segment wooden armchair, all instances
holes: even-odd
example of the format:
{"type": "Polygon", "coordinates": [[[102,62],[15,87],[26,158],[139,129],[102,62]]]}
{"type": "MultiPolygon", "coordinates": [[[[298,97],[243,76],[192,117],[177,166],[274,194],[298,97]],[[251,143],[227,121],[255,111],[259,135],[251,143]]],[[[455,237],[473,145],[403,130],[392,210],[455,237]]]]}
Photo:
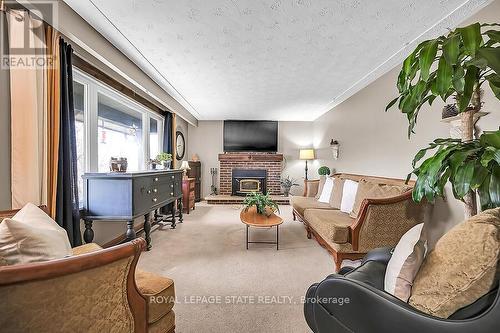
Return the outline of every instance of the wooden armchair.
{"type": "MultiPolygon", "coordinates": [[[[173,285],[172,280],[146,272],[136,271],[136,267],[140,254],[145,248],[146,243],[141,237],[130,242],[103,250],[96,244],[87,244],[74,249],[74,256],[51,261],[7,266],[0,266],[0,326],[2,331],[11,332],[160,332],[174,332],[175,318],[172,308],[174,300],[173,285]],[[168,297],[173,298],[159,302],[150,301],[151,297],[168,297]]],[[[6,217],[16,212],[2,212],[0,217],[6,217]]]]}

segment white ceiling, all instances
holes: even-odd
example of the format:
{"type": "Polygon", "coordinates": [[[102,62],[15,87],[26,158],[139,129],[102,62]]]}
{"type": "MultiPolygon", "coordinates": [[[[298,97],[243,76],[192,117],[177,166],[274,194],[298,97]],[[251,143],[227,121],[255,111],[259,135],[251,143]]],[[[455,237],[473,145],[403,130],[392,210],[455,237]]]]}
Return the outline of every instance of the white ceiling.
{"type": "Polygon", "coordinates": [[[140,67],[196,117],[201,120],[236,119],[314,120],[398,64],[416,43],[452,28],[490,2],[490,0],[378,0],[338,1],[316,0],[120,0],[63,0],[140,67]]]}

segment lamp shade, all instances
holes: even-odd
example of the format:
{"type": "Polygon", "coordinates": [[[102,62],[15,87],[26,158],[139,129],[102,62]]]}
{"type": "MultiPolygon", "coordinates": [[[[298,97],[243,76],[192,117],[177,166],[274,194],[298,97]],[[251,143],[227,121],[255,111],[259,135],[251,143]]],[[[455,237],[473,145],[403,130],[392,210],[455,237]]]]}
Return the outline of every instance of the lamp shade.
{"type": "Polygon", "coordinates": [[[182,163],[180,167],[181,170],[189,170],[191,169],[189,165],[188,161],[182,161],[182,163]]]}
{"type": "Polygon", "coordinates": [[[302,160],[314,160],[315,158],[315,153],[314,149],[300,149],[299,152],[299,159],[302,160]]]}

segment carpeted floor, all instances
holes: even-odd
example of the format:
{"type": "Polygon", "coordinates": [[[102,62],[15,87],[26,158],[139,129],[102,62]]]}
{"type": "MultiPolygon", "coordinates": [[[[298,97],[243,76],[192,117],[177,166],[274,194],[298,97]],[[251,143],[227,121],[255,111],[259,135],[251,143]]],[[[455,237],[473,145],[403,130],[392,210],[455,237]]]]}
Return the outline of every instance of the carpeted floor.
{"type": "MultiPolygon", "coordinates": [[[[257,332],[261,333],[278,332],[310,332],[303,316],[302,298],[310,284],[321,280],[333,271],[333,260],[324,249],[319,246],[315,240],[307,240],[303,225],[296,221],[292,221],[291,206],[281,206],[281,215],[285,220],[280,229],[280,250],[276,251],[275,245],[261,244],[250,244],[249,250],[245,250],[245,227],[239,220],[240,206],[212,206],[197,203],[196,210],[185,216],[184,223],[179,225],[174,231],[168,228],[154,230],[152,234],[153,250],[142,254],[139,264],[140,268],[168,276],[174,280],[178,304],[174,308],[176,315],[176,333],[228,332],[257,332]]],[[[276,228],[260,230],[250,229],[250,240],[274,240],[276,228]]]]}

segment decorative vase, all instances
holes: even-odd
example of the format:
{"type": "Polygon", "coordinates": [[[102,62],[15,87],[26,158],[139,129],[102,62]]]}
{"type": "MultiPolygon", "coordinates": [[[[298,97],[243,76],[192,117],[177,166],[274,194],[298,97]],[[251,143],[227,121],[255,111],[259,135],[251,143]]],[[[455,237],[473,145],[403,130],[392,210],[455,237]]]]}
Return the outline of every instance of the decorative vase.
{"type": "Polygon", "coordinates": [[[173,161],[169,160],[167,161],[163,161],[163,166],[165,170],[170,170],[171,166],[171,162],[173,161]]]}
{"type": "Polygon", "coordinates": [[[288,187],[283,187],[283,193],[284,197],[288,197],[290,192],[290,189],[292,188],[288,187]]]}

